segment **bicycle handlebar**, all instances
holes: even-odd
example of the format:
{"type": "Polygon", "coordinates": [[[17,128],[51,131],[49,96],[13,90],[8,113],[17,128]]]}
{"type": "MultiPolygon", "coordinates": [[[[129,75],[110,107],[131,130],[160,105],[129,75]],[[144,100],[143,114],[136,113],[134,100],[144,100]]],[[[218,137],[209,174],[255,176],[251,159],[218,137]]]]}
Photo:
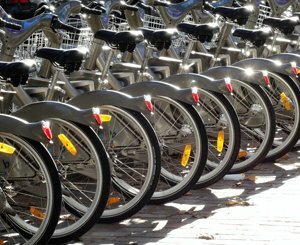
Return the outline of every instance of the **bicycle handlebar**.
{"type": "Polygon", "coordinates": [[[86,6],[82,5],[81,9],[81,13],[96,15],[100,15],[104,13],[105,13],[105,9],[102,7],[101,6],[97,6],[97,9],[96,7],[90,8],[86,6]]]}
{"type": "Polygon", "coordinates": [[[9,28],[15,30],[19,30],[23,27],[22,26],[17,24],[6,21],[0,18],[0,27],[4,27],[9,28]]]}
{"type": "Polygon", "coordinates": [[[51,24],[51,28],[55,30],[59,29],[64,30],[75,33],[79,33],[80,31],[81,30],[77,28],[69,25],[65,24],[58,19],[58,17],[53,17],[51,24]]]}
{"type": "Polygon", "coordinates": [[[125,3],[122,3],[120,6],[120,10],[128,10],[136,12],[138,11],[138,7],[132,6],[125,3]]]}

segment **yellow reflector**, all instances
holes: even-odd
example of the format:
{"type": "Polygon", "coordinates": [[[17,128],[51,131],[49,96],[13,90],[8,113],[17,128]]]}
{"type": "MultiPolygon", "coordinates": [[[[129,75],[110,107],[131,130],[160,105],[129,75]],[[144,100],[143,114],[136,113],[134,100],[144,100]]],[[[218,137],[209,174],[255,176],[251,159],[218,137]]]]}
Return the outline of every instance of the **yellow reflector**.
{"type": "Polygon", "coordinates": [[[283,104],[286,110],[291,110],[291,104],[289,100],[284,92],[283,91],[280,95],[281,99],[281,101],[283,104]]]}
{"type": "Polygon", "coordinates": [[[29,209],[29,210],[31,214],[35,217],[39,219],[43,219],[45,218],[45,214],[43,212],[36,208],[32,207],[29,209]]]}
{"type": "Polygon", "coordinates": [[[217,145],[217,150],[218,152],[222,152],[224,144],[224,132],[225,131],[221,130],[218,132],[217,145]]]}
{"type": "Polygon", "coordinates": [[[0,152],[6,154],[12,154],[14,153],[16,149],[13,147],[4,143],[0,143],[0,152]]]}
{"type": "Polygon", "coordinates": [[[109,197],[107,204],[107,206],[109,206],[117,203],[120,202],[120,198],[118,197],[109,197]]]}
{"type": "Polygon", "coordinates": [[[77,151],[75,147],[72,143],[68,138],[68,137],[63,134],[59,134],[58,137],[61,142],[68,151],[74,156],[77,154],[77,151]]]}
{"type": "Polygon", "coordinates": [[[238,155],[238,159],[243,158],[247,156],[247,151],[240,151],[238,155]]]}
{"type": "Polygon", "coordinates": [[[111,115],[104,114],[100,114],[101,121],[104,122],[110,122],[112,117],[111,115]]]}
{"type": "Polygon", "coordinates": [[[187,144],[184,149],[184,150],[181,161],[181,165],[184,167],[188,164],[190,156],[191,151],[191,147],[192,148],[190,144],[187,144]]]}

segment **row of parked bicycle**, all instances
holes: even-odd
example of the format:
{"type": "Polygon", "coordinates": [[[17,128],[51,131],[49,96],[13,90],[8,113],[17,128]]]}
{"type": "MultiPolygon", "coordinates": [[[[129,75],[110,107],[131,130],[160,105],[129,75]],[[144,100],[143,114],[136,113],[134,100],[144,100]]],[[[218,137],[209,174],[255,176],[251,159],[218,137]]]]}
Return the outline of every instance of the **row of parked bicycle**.
{"type": "Polygon", "coordinates": [[[300,89],[298,75],[300,71],[299,38],[297,27],[300,23],[299,14],[290,12],[292,17],[264,17],[262,29],[246,29],[239,26],[251,26],[254,12],[253,7],[234,2],[234,7],[226,7],[213,3],[191,0],[168,2],[131,0],[127,2],[116,0],[90,2],[87,6],[78,0],[52,2],[55,7],[41,6],[32,19],[18,20],[13,18],[0,7],[0,37],[1,41],[0,66],[0,103],[1,107],[0,126],[0,244],[30,244],[65,243],[83,235],[96,223],[113,223],[129,218],[149,203],[162,204],[175,200],[185,194],[192,188],[202,188],[212,185],[227,174],[244,172],[251,169],[261,162],[274,160],[283,156],[298,144],[300,130],[300,89]]]}

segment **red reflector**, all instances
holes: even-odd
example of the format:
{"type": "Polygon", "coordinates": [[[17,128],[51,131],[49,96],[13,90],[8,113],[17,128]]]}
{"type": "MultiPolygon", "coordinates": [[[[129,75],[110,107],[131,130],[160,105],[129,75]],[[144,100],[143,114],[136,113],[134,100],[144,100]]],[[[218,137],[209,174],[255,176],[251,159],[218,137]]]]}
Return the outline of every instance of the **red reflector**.
{"type": "Polygon", "coordinates": [[[192,87],[191,90],[192,90],[192,94],[193,100],[197,103],[201,102],[200,101],[200,98],[198,92],[198,88],[194,87],[192,87]]]}
{"type": "Polygon", "coordinates": [[[299,72],[298,68],[297,67],[296,62],[291,62],[291,65],[293,73],[297,76],[298,76],[299,72]]]}
{"type": "Polygon", "coordinates": [[[229,78],[225,78],[225,84],[227,89],[231,94],[233,91],[233,89],[231,83],[231,79],[229,78]]]}
{"type": "Polygon", "coordinates": [[[50,142],[51,143],[52,143],[52,139],[53,137],[52,132],[50,128],[50,122],[48,121],[42,121],[42,129],[45,135],[50,142]]]}
{"type": "Polygon", "coordinates": [[[92,107],[93,115],[93,116],[98,124],[98,125],[102,125],[102,122],[100,114],[100,109],[95,107],[93,109],[92,107]]]}
{"type": "Polygon", "coordinates": [[[151,99],[151,95],[144,95],[144,98],[147,109],[151,112],[153,112],[153,107],[151,99]]]}
{"type": "Polygon", "coordinates": [[[266,84],[267,85],[271,84],[270,83],[270,81],[268,75],[268,71],[263,71],[262,74],[263,72],[263,77],[266,84]]]}

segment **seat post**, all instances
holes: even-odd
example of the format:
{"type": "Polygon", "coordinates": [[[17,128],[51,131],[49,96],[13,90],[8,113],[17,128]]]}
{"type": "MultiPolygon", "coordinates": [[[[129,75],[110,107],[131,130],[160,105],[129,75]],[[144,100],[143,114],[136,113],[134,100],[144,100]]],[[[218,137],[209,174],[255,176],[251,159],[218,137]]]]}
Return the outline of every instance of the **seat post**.
{"type": "Polygon", "coordinates": [[[55,71],[53,76],[51,80],[50,79],[50,83],[47,91],[46,100],[52,100],[54,95],[55,89],[55,87],[57,83],[60,73],[64,72],[63,71],[63,69],[56,67],[55,66],[55,71]]]}
{"type": "Polygon", "coordinates": [[[186,51],[185,49],[185,54],[182,61],[180,68],[178,73],[181,74],[185,72],[185,67],[188,65],[188,61],[190,57],[190,55],[193,50],[195,42],[196,41],[191,39],[188,45],[186,51]]]}
{"type": "Polygon", "coordinates": [[[218,57],[221,52],[221,50],[225,43],[227,39],[230,34],[233,27],[233,23],[231,23],[227,21],[225,21],[225,23],[220,32],[218,39],[218,44],[216,50],[214,54],[214,58],[211,61],[210,65],[212,68],[215,64],[215,61],[216,63],[218,57]]]}
{"type": "Polygon", "coordinates": [[[103,68],[101,76],[101,80],[103,81],[107,78],[108,74],[108,71],[113,57],[114,51],[112,48],[109,48],[109,51],[108,56],[106,60],[105,66],[103,68]]]}
{"type": "Polygon", "coordinates": [[[143,79],[144,75],[147,70],[147,66],[149,59],[150,59],[153,47],[150,46],[152,45],[149,45],[145,44],[145,48],[143,62],[142,60],[141,68],[138,75],[137,82],[139,82],[143,81],[143,79]]]}

